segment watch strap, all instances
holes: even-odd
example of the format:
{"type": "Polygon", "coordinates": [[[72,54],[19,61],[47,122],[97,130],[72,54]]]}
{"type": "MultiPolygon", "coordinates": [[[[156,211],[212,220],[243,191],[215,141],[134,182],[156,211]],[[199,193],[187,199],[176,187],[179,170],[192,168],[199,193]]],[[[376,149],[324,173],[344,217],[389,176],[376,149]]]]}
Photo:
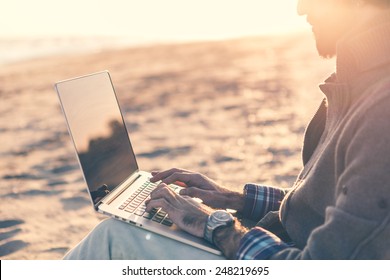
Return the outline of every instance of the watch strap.
{"type": "Polygon", "coordinates": [[[213,241],[213,230],[210,225],[211,221],[210,222],[211,216],[212,215],[209,215],[206,223],[204,231],[204,235],[203,235],[205,240],[206,240],[212,244],[214,244],[213,241]]]}

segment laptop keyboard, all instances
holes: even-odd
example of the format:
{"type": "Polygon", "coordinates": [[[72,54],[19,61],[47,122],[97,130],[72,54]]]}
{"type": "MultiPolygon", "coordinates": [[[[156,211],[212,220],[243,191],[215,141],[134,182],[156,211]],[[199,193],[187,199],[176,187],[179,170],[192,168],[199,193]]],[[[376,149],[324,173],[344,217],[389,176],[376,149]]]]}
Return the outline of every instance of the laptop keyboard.
{"type": "MultiPolygon", "coordinates": [[[[158,209],[154,208],[151,212],[146,212],[146,206],[144,202],[149,196],[151,192],[157,185],[157,184],[147,181],[119,207],[119,209],[139,216],[143,216],[145,218],[164,225],[167,226],[172,226],[173,222],[169,218],[167,213],[160,208],[158,209]]],[[[175,190],[175,188],[172,189],[175,190]]]]}

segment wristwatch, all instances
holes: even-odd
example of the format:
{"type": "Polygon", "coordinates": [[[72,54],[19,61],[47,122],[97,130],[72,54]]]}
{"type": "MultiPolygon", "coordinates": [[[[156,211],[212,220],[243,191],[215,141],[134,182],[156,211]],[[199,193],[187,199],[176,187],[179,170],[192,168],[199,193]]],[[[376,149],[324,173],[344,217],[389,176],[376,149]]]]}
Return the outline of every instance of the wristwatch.
{"type": "Polygon", "coordinates": [[[204,239],[205,239],[212,244],[214,244],[213,240],[214,236],[214,233],[217,228],[230,226],[233,225],[234,221],[235,221],[233,216],[229,212],[222,210],[216,210],[216,211],[209,215],[204,232],[204,239]]]}

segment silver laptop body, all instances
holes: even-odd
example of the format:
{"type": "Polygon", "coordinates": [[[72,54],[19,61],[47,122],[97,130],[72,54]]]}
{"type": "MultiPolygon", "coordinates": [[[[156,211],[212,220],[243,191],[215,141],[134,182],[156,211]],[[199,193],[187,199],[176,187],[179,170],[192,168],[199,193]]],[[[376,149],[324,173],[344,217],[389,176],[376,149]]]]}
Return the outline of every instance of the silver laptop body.
{"type": "MultiPolygon", "coordinates": [[[[128,223],[210,252],[216,254],[222,254],[219,250],[204,240],[193,236],[179,229],[160,208],[150,213],[145,212],[145,200],[156,185],[149,181],[151,173],[139,170],[137,162],[109,73],[104,71],[63,81],[57,82],[55,85],[66,120],[69,133],[72,139],[93,206],[96,211],[128,223]]],[[[173,185],[174,189],[179,188],[173,185]]]]}

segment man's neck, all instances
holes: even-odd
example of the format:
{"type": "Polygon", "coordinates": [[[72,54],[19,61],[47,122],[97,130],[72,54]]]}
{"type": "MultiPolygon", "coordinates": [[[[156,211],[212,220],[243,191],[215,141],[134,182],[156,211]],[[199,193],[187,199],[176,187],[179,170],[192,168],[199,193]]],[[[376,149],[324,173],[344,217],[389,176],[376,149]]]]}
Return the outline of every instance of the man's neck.
{"type": "Polygon", "coordinates": [[[389,61],[388,57],[389,49],[389,41],[388,36],[390,20],[390,9],[382,10],[374,7],[370,8],[368,6],[366,10],[361,12],[362,19],[359,20],[359,25],[355,25],[355,27],[338,42],[337,49],[337,77],[339,82],[350,83],[358,77],[362,71],[366,71],[389,61]]]}

